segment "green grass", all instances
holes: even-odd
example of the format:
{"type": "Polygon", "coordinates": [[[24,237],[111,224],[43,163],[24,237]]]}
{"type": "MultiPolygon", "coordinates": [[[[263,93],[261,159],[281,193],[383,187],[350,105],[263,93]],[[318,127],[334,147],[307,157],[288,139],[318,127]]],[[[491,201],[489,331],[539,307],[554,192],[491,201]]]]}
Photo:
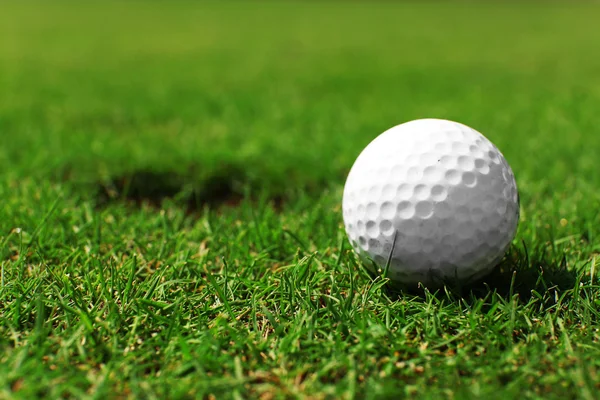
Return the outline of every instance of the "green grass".
{"type": "Polygon", "coordinates": [[[596,398],[600,387],[600,288],[597,277],[600,254],[599,106],[600,102],[599,4],[405,3],[309,3],[4,2],[0,20],[0,398],[67,397],[114,398],[251,398],[596,398]],[[504,262],[492,275],[475,286],[420,293],[392,293],[382,280],[371,280],[348,247],[341,220],[341,192],[346,174],[360,150],[376,135],[397,123],[426,116],[458,120],[484,133],[502,150],[516,174],[521,196],[522,214],[518,234],[504,262]]]}

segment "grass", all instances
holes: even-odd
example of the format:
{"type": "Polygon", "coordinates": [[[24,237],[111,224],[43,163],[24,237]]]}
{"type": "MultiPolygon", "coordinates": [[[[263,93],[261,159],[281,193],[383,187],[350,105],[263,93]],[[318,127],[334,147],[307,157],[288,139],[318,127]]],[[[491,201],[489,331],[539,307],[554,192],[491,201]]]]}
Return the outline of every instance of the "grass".
{"type": "Polygon", "coordinates": [[[598,172],[600,77],[600,58],[595,51],[600,35],[596,26],[597,4],[360,3],[137,3],[4,2],[0,23],[0,398],[68,397],[83,398],[487,398],[595,398],[600,387],[600,290],[597,277],[600,249],[600,176],[598,172]],[[450,118],[475,127],[497,144],[513,167],[521,193],[522,215],[518,234],[503,264],[490,277],[470,287],[418,293],[393,293],[382,280],[371,280],[348,247],[341,220],[341,192],[346,174],[360,150],[379,133],[393,125],[421,117],[450,118]]]}

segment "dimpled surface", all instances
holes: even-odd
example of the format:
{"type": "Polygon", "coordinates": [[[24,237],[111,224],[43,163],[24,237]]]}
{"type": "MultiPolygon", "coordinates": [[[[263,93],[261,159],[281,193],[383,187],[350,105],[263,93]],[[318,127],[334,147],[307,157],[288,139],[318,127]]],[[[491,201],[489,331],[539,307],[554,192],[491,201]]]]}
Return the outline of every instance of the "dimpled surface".
{"type": "Polygon", "coordinates": [[[391,280],[408,284],[441,282],[449,279],[467,282],[485,275],[500,261],[515,235],[519,217],[519,204],[517,188],[512,170],[499,150],[480,133],[462,124],[446,120],[422,119],[395,126],[374,139],[360,154],[350,172],[345,185],[343,197],[343,215],[346,231],[353,248],[364,258],[371,259],[380,267],[384,267],[392,251],[388,275],[391,280]]]}

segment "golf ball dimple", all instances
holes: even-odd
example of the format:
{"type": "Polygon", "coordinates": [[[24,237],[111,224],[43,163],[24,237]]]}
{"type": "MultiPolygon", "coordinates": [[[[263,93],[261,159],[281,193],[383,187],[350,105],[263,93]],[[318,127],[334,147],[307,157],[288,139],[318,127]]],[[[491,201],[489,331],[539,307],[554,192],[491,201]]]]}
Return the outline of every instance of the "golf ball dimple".
{"type": "Polygon", "coordinates": [[[501,259],[515,235],[519,218],[519,199],[514,174],[504,157],[496,147],[480,133],[460,123],[437,119],[422,119],[395,126],[374,139],[362,152],[353,165],[346,182],[343,195],[343,216],[347,234],[354,249],[362,258],[373,260],[382,269],[390,258],[389,279],[407,284],[438,284],[446,280],[472,281],[490,272],[501,259]]]}

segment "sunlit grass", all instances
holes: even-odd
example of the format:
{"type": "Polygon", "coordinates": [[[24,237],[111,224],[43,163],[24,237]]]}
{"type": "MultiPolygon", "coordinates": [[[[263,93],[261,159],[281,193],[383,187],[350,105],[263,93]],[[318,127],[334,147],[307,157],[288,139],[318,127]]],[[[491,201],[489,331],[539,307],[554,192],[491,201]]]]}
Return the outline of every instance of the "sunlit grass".
{"type": "Polygon", "coordinates": [[[0,397],[108,397],[187,398],[213,395],[217,398],[277,397],[344,398],[595,398],[600,378],[598,265],[600,258],[600,177],[598,171],[600,80],[596,5],[394,3],[122,3],[47,3],[4,4],[0,23],[0,397]],[[393,125],[422,116],[455,119],[483,132],[501,149],[515,172],[521,196],[522,216],[517,236],[502,266],[474,287],[394,294],[383,281],[370,279],[350,250],[341,223],[341,188],[355,157],[372,138],[393,125]]]}

